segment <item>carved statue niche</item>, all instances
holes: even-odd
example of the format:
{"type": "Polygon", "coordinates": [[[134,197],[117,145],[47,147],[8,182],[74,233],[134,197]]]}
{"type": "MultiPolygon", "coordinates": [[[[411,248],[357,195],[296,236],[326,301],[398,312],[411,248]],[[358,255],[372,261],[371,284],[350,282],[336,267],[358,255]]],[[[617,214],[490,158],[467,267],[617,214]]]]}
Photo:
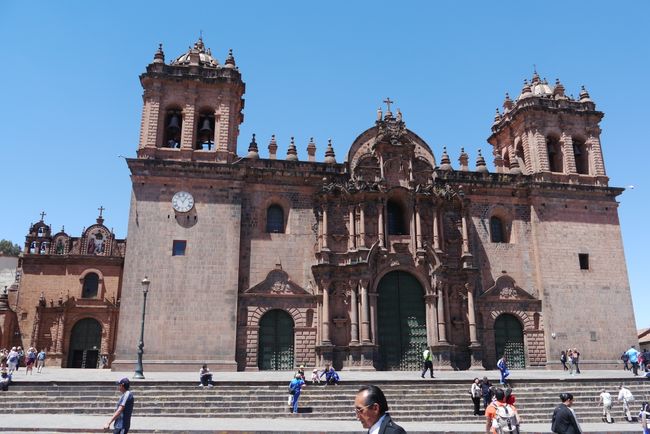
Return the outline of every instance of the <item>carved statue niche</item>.
{"type": "Polygon", "coordinates": [[[425,185],[431,182],[432,178],[433,169],[430,163],[424,159],[420,158],[415,158],[413,166],[413,178],[416,184],[420,184],[425,185]]]}
{"type": "Polygon", "coordinates": [[[380,171],[379,162],[377,158],[373,156],[368,154],[368,155],[361,157],[358,162],[354,169],[354,173],[353,175],[356,180],[368,182],[375,182],[379,181],[381,176],[380,171]]]}
{"type": "Polygon", "coordinates": [[[467,289],[462,285],[454,285],[451,289],[449,297],[449,307],[451,327],[450,330],[450,341],[455,344],[460,345],[465,345],[469,344],[467,308],[467,289]]]}
{"type": "Polygon", "coordinates": [[[339,346],[345,346],[349,345],[350,337],[350,290],[346,282],[336,282],[333,286],[333,290],[331,293],[330,318],[331,316],[330,336],[333,344],[339,346]]]}

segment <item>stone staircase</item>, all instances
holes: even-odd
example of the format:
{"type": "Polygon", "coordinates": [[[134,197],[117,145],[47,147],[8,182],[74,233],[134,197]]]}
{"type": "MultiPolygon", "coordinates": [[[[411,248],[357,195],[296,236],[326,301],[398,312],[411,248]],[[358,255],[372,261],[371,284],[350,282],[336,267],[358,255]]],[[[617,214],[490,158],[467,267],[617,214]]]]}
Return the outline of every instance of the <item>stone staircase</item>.
{"type": "MultiPolygon", "coordinates": [[[[140,416],[263,418],[286,417],[288,412],[287,399],[287,382],[233,382],[217,384],[214,388],[199,388],[196,382],[154,382],[132,383],[132,390],[136,397],[134,414],[140,416]]],[[[113,413],[118,394],[115,384],[104,382],[31,382],[14,384],[8,392],[0,393],[2,409],[5,413],[26,414],[74,414],[107,415],[113,413]]],[[[429,379],[417,381],[374,381],[386,394],[392,415],[399,421],[457,422],[462,423],[482,421],[482,417],[473,416],[468,382],[462,381],[429,379]]],[[[574,407],[582,423],[601,422],[601,409],[595,402],[601,388],[606,388],[615,398],[620,380],[531,380],[512,382],[517,407],[524,423],[549,423],[554,407],[559,403],[558,395],[566,390],[574,394],[574,407]]],[[[338,420],[354,420],[353,402],[356,391],[361,383],[354,382],[331,386],[307,385],[300,399],[300,412],[302,417],[338,420]]],[[[650,382],[642,380],[623,381],[637,398],[632,410],[637,411],[642,401],[650,400],[650,382]]],[[[623,421],[622,405],[615,401],[612,414],[616,422],[623,421]]]]}

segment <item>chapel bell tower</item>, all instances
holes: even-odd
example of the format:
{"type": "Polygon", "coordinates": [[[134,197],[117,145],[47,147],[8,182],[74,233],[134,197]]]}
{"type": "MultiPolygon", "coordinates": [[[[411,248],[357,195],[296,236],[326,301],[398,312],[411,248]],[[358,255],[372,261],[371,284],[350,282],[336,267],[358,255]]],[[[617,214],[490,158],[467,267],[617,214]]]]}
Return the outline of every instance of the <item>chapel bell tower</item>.
{"type": "Polygon", "coordinates": [[[235,159],[239,126],[243,121],[244,95],[245,87],[231,50],[222,66],[199,38],[193,47],[167,65],[161,44],[155,54],[154,59],[140,78],[144,90],[141,128],[137,158],[147,158],[194,161],[231,162],[235,159]]]}
{"type": "Polygon", "coordinates": [[[599,123],[603,116],[602,112],[596,110],[594,103],[583,85],[578,99],[566,95],[564,86],[557,79],[553,87],[535,72],[530,82],[525,80],[521,93],[514,101],[506,94],[502,113],[497,109],[491,135],[487,140],[494,146],[495,164],[497,172],[530,175],[535,175],[541,180],[607,186],[608,180],[605,170],[601,148],[599,123]]]}

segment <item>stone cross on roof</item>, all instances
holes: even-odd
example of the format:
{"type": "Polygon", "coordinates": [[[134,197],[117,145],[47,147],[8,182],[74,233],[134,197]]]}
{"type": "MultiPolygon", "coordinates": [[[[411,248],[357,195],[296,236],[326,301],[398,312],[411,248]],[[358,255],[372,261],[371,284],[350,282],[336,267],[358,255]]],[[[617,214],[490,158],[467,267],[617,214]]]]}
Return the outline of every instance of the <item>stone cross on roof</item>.
{"type": "Polygon", "coordinates": [[[100,219],[102,216],[102,214],[105,209],[103,206],[100,206],[98,209],[100,213],[99,214],[100,219]]]}
{"type": "Polygon", "coordinates": [[[391,113],[390,106],[391,104],[395,102],[389,99],[391,98],[388,97],[382,102],[386,103],[387,107],[387,112],[391,113]]]}
{"type": "Polygon", "coordinates": [[[44,221],[44,218],[46,214],[43,210],[40,214],[41,218],[41,221],[44,221]]]}

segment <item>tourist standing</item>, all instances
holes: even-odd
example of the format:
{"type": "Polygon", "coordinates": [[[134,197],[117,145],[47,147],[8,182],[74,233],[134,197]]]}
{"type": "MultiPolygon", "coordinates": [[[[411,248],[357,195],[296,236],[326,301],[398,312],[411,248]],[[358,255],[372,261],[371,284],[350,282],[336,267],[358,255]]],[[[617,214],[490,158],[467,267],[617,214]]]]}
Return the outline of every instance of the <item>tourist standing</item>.
{"type": "Polygon", "coordinates": [[[134,402],[134,397],[130,390],[130,382],[128,378],[123,378],[117,382],[120,393],[122,393],[118,401],[115,412],[110,420],[104,427],[105,430],[109,430],[112,423],[114,422],[114,427],[113,434],[127,434],[129,430],[134,402]]]}
{"type": "Polygon", "coordinates": [[[474,380],[470,388],[470,395],[474,405],[474,416],[480,415],[479,411],[481,396],[481,387],[479,378],[477,376],[474,380]]]}
{"type": "Polygon", "coordinates": [[[497,365],[498,370],[499,368],[501,379],[500,377],[500,382],[501,386],[506,384],[506,379],[510,374],[507,364],[507,358],[505,354],[498,360],[497,365]]]}
{"type": "Polygon", "coordinates": [[[573,403],[573,395],[570,393],[561,393],[560,396],[561,404],[553,411],[551,430],[553,433],[560,434],[581,434],[582,432],[577,420],[574,410],[571,408],[573,403]]]}
{"type": "Polygon", "coordinates": [[[37,373],[42,373],[42,369],[43,369],[45,364],[46,354],[45,349],[42,349],[37,355],[37,373]]]}
{"type": "Polygon", "coordinates": [[[612,405],[612,399],[611,394],[604,389],[602,389],[599,398],[598,402],[602,407],[602,420],[608,423],[612,423],[611,413],[612,405]]]}
{"type": "Polygon", "coordinates": [[[430,372],[430,377],[434,379],[433,369],[432,356],[431,352],[428,348],[423,351],[423,370],[421,376],[423,378],[425,377],[425,373],[426,373],[428,369],[430,372]]]}
{"type": "Polygon", "coordinates": [[[289,386],[289,390],[292,397],[292,412],[296,415],[298,412],[298,403],[302,388],[305,384],[305,382],[300,374],[296,373],[289,386]]]}
{"type": "Polygon", "coordinates": [[[640,352],[636,349],[634,345],[632,345],[626,352],[627,356],[628,354],[629,361],[632,367],[632,369],[634,376],[638,376],[639,360],[639,356],[640,352]]]}
{"type": "Polygon", "coordinates": [[[622,360],[624,364],[624,368],[622,368],[626,371],[630,370],[628,363],[629,361],[629,357],[627,354],[627,352],[623,352],[623,353],[621,356],[621,360],[622,360]]]}
{"type": "Polygon", "coordinates": [[[363,428],[368,430],[368,433],[377,434],[406,434],[406,431],[392,420],[388,412],[388,406],[387,401],[383,392],[379,387],[372,385],[368,385],[360,388],[356,395],[354,403],[356,415],[357,419],[362,423],[363,428]]]}
{"type": "Polygon", "coordinates": [[[650,406],[648,402],[643,402],[640,413],[638,418],[642,426],[643,434],[650,434],[650,406]]]}
{"type": "Polygon", "coordinates": [[[578,348],[574,348],[572,351],[572,360],[575,367],[575,372],[576,374],[580,374],[579,362],[580,358],[580,352],[576,349],[578,348]]]}
{"type": "Polygon", "coordinates": [[[488,380],[487,376],[484,376],[483,380],[481,382],[481,392],[483,399],[484,409],[484,411],[491,402],[492,396],[492,385],[490,381],[488,380]]]}
{"type": "Polygon", "coordinates": [[[33,374],[33,367],[37,356],[36,351],[34,347],[30,347],[25,358],[26,372],[26,374],[33,374]]]}
{"type": "Polygon", "coordinates": [[[19,354],[16,347],[12,347],[12,348],[9,352],[7,357],[8,373],[10,375],[15,371],[17,370],[17,366],[19,362],[19,354]]]}

